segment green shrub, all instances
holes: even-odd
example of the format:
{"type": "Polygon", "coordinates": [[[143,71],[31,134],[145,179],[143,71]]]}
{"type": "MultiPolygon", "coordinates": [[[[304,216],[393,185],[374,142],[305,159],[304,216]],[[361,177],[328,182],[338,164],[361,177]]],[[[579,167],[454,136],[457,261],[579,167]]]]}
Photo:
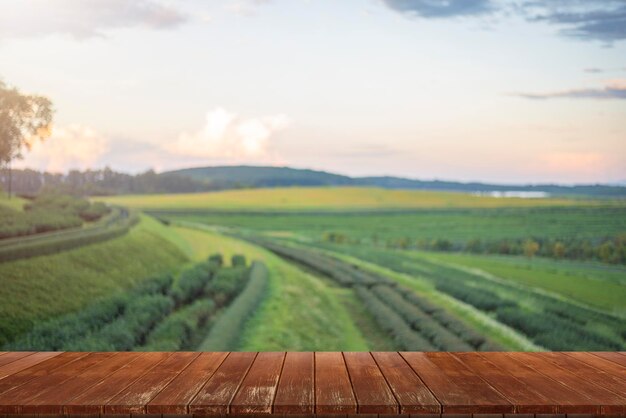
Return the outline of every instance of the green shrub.
{"type": "Polygon", "coordinates": [[[220,351],[235,350],[245,322],[264,298],[268,282],[268,272],[266,266],[260,262],[256,261],[252,263],[249,275],[249,279],[245,288],[225,311],[220,315],[210,331],[207,337],[200,347],[201,350],[220,351]]]}
{"type": "Polygon", "coordinates": [[[210,299],[200,299],[169,316],[155,327],[153,331],[148,335],[145,345],[138,348],[142,351],[168,351],[189,350],[194,349],[199,335],[203,335],[216,309],[215,305],[210,299]]]}
{"type": "Polygon", "coordinates": [[[245,256],[237,254],[231,257],[231,265],[234,267],[245,267],[246,265],[246,260],[245,256]]]}

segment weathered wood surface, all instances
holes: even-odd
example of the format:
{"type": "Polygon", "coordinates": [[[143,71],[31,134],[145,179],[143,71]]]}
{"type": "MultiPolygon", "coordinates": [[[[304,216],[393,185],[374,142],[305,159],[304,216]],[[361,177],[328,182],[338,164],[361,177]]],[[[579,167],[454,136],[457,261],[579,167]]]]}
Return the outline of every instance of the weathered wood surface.
{"type": "Polygon", "coordinates": [[[444,416],[504,417],[508,414],[552,415],[556,414],[626,416],[626,353],[445,353],[397,352],[351,353],[346,352],[286,353],[90,353],[0,352],[0,417],[20,415],[126,415],[146,414],[183,415],[187,414],[206,415],[282,414],[348,416],[352,415],[388,417],[401,415],[444,416]]]}

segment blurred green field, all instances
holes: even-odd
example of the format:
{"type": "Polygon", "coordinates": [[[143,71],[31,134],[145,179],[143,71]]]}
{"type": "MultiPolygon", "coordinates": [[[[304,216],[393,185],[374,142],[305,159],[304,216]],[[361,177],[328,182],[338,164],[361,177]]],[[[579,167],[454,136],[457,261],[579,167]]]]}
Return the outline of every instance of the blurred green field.
{"type": "Polygon", "coordinates": [[[122,237],[53,255],[0,263],[0,335],[5,341],[0,341],[0,345],[19,333],[29,329],[36,322],[79,309],[93,300],[131,287],[151,275],[176,270],[188,261],[185,255],[173,244],[164,237],[164,227],[153,219],[143,216],[140,223],[127,234],[122,237]]]}
{"type": "MultiPolygon", "coordinates": [[[[435,208],[452,208],[456,207],[473,208],[560,206],[569,206],[581,204],[582,200],[548,198],[542,199],[503,198],[479,196],[463,193],[405,190],[393,190],[377,188],[343,187],[294,187],[284,188],[234,190],[205,193],[162,195],[131,195],[97,198],[112,204],[141,209],[218,209],[241,210],[304,210],[388,209],[435,208]]],[[[590,200],[589,204],[596,204],[596,201],[590,200]]]]}

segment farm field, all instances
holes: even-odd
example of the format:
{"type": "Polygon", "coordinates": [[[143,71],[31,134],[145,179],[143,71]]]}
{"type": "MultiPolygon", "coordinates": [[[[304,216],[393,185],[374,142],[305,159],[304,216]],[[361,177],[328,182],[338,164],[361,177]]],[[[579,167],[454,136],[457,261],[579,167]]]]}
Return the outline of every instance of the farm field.
{"type": "Polygon", "coordinates": [[[272,351],[291,350],[436,350],[459,351],[488,350],[618,350],[626,348],[626,268],[619,262],[621,237],[626,230],[626,206],[613,201],[499,199],[449,193],[385,192],[372,196],[346,188],[310,189],[291,189],[238,191],[191,195],[138,196],[106,198],[107,203],[124,204],[145,212],[127,235],[52,255],[0,263],[0,274],[10,274],[9,286],[0,293],[0,301],[31,292],[26,310],[10,303],[2,306],[9,315],[6,327],[10,346],[25,349],[50,333],[55,323],[41,320],[50,317],[63,324],[94,316],[85,303],[88,299],[98,300],[94,312],[108,312],[106,306],[121,304],[124,315],[95,323],[85,338],[73,344],[52,347],[101,350],[159,349],[272,351]],[[120,267],[100,270],[88,261],[105,248],[109,253],[104,265],[120,267]],[[232,283],[219,294],[210,286],[219,277],[232,277],[232,283]],[[43,278],[42,269],[54,258],[62,268],[43,278]],[[263,203],[270,196],[283,198],[286,206],[263,203]],[[550,250],[557,242],[566,245],[559,258],[550,250]],[[488,253],[505,243],[509,246],[505,255],[488,253]],[[529,241],[538,245],[531,254],[521,255],[529,241]],[[138,305],[128,302],[134,293],[146,298],[138,305]],[[612,259],[599,256],[610,243],[612,259]],[[592,249],[583,256],[576,252],[584,244],[592,249]],[[212,254],[220,254],[219,268],[213,264],[212,254]],[[468,244],[481,241],[480,253],[468,244]],[[179,288],[191,293],[181,300],[179,288]],[[143,270],[133,267],[133,262],[147,266],[143,270]],[[109,345],[99,345],[102,339],[114,341],[109,345]],[[21,281],[14,278],[29,276],[32,280],[21,281]]]}
{"type": "MultiPolygon", "coordinates": [[[[465,193],[395,190],[361,187],[290,187],[285,188],[231,190],[218,192],[164,195],[133,195],[108,197],[99,199],[112,204],[139,209],[179,209],[192,210],[196,209],[263,210],[296,210],[309,209],[322,210],[435,208],[454,207],[473,208],[559,206],[570,206],[579,204],[576,200],[559,198],[535,199],[484,197],[465,193]]],[[[596,201],[590,200],[589,203],[593,205],[596,201]]]]}
{"type": "MultiPolygon", "coordinates": [[[[585,242],[591,245],[619,241],[626,230],[626,207],[613,202],[593,207],[584,202],[572,200],[569,206],[541,206],[481,208],[435,208],[387,212],[351,210],[347,213],[325,213],[306,209],[278,214],[272,211],[243,212],[241,207],[231,210],[200,211],[196,205],[188,210],[153,208],[148,213],[178,222],[202,224],[215,231],[237,235],[258,245],[257,237],[286,246],[325,252],[330,256],[381,274],[429,299],[496,343],[508,349],[528,350],[545,349],[619,349],[625,346],[626,330],[623,325],[626,312],[626,269],[619,264],[604,262],[594,255],[582,260],[556,259],[555,254],[540,249],[530,255],[495,255],[468,252],[467,243],[478,240],[484,243],[517,243],[520,247],[530,239],[546,247],[559,243],[585,242]],[[422,251],[421,241],[450,240],[452,248],[443,251],[422,251]]],[[[296,261],[296,266],[307,271],[311,267],[296,261]]],[[[360,291],[361,302],[372,295],[360,291]]],[[[294,260],[282,255],[284,259],[294,264],[294,260]]]]}

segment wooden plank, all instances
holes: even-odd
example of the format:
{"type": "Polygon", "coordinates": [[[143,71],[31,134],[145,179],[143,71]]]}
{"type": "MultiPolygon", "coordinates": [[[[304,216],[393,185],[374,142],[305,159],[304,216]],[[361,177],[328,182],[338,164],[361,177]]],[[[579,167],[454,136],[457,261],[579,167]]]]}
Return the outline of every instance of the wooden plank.
{"type": "Polygon", "coordinates": [[[622,377],[612,375],[567,355],[560,353],[544,353],[543,356],[549,361],[559,367],[570,371],[582,379],[586,380],[604,388],[624,398],[626,397],[626,369],[623,370],[622,377]]]}
{"type": "Polygon", "coordinates": [[[209,352],[202,353],[181,373],[177,376],[153,399],[147,404],[147,414],[188,414],[188,405],[222,363],[228,354],[223,352],[209,352]]]}
{"type": "Polygon", "coordinates": [[[504,370],[509,374],[540,393],[555,403],[558,413],[568,413],[572,414],[583,413],[589,413],[590,409],[595,411],[596,409],[582,401],[580,394],[573,390],[549,377],[539,373],[524,362],[517,360],[518,353],[514,353],[512,357],[507,353],[485,353],[484,355],[492,363],[504,370]]]}
{"type": "Polygon", "coordinates": [[[273,412],[276,414],[314,414],[314,353],[310,352],[287,352],[273,405],[273,412]]]}
{"type": "Polygon", "coordinates": [[[315,352],[315,395],[316,399],[315,412],[318,414],[324,414],[328,413],[333,414],[341,413],[346,414],[357,413],[357,405],[342,353],[338,352],[315,352]]]}
{"type": "Polygon", "coordinates": [[[0,357],[0,367],[1,367],[12,362],[36,353],[31,351],[32,352],[12,352],[6,353],[0,357]]]}
{"type": "Polygon", "coordinates": [[[514,406],[494,389],[481,379],[476,376],[448,353],[428,353],[404,352],[400,353],[442,404],[443,413],[459,414],[474,413],[506,413],[513,412],[514,406]]]}
{"type": "Polygon", "coordinates": [[[579,361],[589,365],[615,378],[622,380],[626,380],[626,367],[623,367],[616,363],[590,353],[578,352],[568,352],[563,354],[569,357],[572,357],[579,361]]]}
{"type": "Polygon", "coordinates": [[[371,354],[367,352],[345,352],[344,358],[357,402],[357,412],[360,414],[390,414],[399,413],[399,406],[383,375],[371,354]]]}
{"type": "Polygon", "coordinates": [[[238,391],[230,404],[230,414],[268,414],[272,412],[272,405],[277,388],[285,356],[285,352],[261,352],[257,356],[240,386],[238,391]]]}
{"type": "MultiPolygon", "coordinates": [[[[22,360],[32,359],[37,356],[40,361],[11,375],[0,381],[0,395],[29,382],[35,378],[49,374],[55,369],[77,359],[86,355],[88,353],[64,353],[57,355],[52,355],[49,353],[43,353],[40,357],[40,353],[36,353],[23,359],[22,360]]],[[[9,364],[16,364],[20,360],[9,364]]]]}
{"type": "Polygon", "coordinates": [[[7,377],[33,366],[52,358],[61,354],[61,352],[38,352],[36,353],[32,353],[28,355],[11,362],[0,367],[0,382],[7,377]]]}
{"type": "Polygon", "coordinates": [[[597,356],[615,363],[621,366],[626,367],[626,355],[623,355],[623,353],[617,352],[592,352],[591,354],[597,356]]]}
{"type": "Polygon", "coordinates": [[[173,354],[147,373],[142,376],[108,402],[104,409],[106,414],[139,414],[146,413],[146,405],[194,360],[200,355],[200,353],[186,352],[178,352],[173,354]]]}
{"type": "Polygon", "coordinates": [[[119,393],[123,391],[135,381],[171,355],[171,353],[164,353],[151,352],[147,353],[140,353],[138,358],[131,363],[124,366],[85,391],[65,405],[64,412],[68,414],[81,414],[104,413],[104,406],[119,393]]]}
{"type": "MultiPolygon", "coordinates": [[[[8,414],[20,412],[21,406],[30,399],[51,388],[56,388],[62,383],[101,361],[112,356],[112,353],[81,353],[83,356],[76,356],[77,353],[65,353],[55,358],[55,360],[61,360],[70,359],[66,362],[45,374],[40,371],[40,375],[19,386],[7,391],[0,395],[0,413],[4,413],[8,414]]],[[[52,360],[46,363],[46,365],[51,367],[52,360]]]]}
{"type": "Polygon", "coordinates": [[[536,389],[511,375],[504,369],[489,361],[490,354],[470,353],[452,353],[462,364],[497,390],[511,402],[515,407],[515,412],[524,414],[545,413],[557,413],[557,407],[552,400],[544,396],[536,389]]]}
{"type": "Polygon", "coordinates": [[[111,357],[89,368],[85,371],[58,385],[40,393],[22,404],[22,413],[45,414],[63,414],[65,405],[88,389],[110,376],[123,367],[124,367],[141,357],[141,353],[113,353],[111,357]]]}
{"type": "Polygon", "coordinates": [[[189,413],[196,414],[227,414],[229,411],[229,406],[237,391],[241,383],[245,377],[255,358],[258,353],[244,352],[235,352],[229,354],[213,375],[192,401],[189,406],[189,413]]]}
{"type": "MultiPolygon", "coordinates": [[[[538,372],[555,380],[580,394],[579,398],[599,410],[601,414],[621,414],[626,413],[626,403],[624,399],[614,393],[596,385],[586,379],[580,379],[572,372],[556,366],[550,362],[545,358],[543,353],[516,353],[516,358],[533,368],[538,372]]],[[[590,411],[587,413],[594,413],[590,411]]]]}
{"type": "Polygon", "coordinates": [[[373,352],[372,354],[400,406],[400,413],[405,414],[437,414],[441,412],[441,405],[423,382],[399,354],[395,352],[373,352]]]}

